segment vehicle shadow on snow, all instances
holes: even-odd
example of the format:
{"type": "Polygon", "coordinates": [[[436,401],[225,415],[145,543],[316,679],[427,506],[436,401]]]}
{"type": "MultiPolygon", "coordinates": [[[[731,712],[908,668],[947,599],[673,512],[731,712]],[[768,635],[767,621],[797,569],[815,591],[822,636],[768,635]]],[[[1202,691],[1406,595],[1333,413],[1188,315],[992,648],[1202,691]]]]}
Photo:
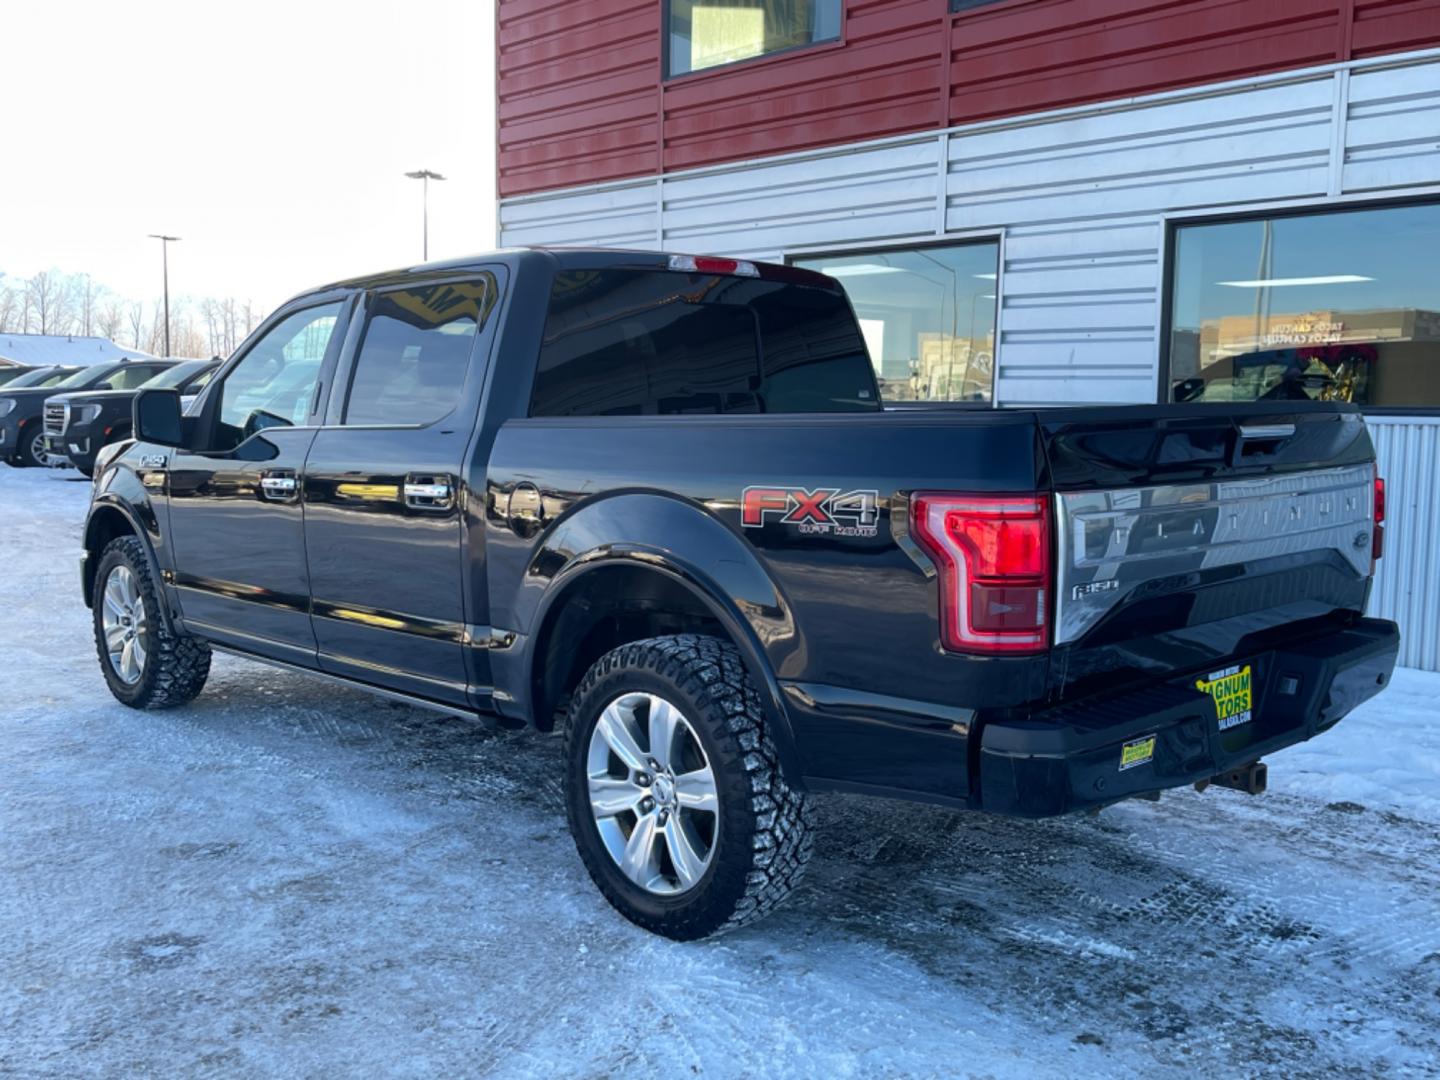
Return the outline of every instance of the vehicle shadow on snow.
{"type": "MultiPolygon", "coordinates": [[[[1405,970],[1362,955],[1353,937],[1286,913],[1279,883],[1289,864],[1241,869],[1246,846],[1267,841],[1264,832],[1303,833],[1323,848],[1326,830],[1353,827],[1354,814],[1333,814],[1334,826],[1315,821],[1319,805],[1272,795],[1266,818],[1249,818],[1238,795],[1227,793],[1087,816],[1031,822],[877,799],[819,796],[816,850],[805,883],[782,912],[723,941],[745,951],[847,950],[866,955],[878,945],[988,1006],[1092,1044],[1119,1037],[1142,1042],[1162,1061],[1195,1063],[1210,1056],[1256,1067],[1383,1066],[1383,1061],[1352,1057],[1325,1032],[1357,1013],[1407,1030],[1412,1052],[1433,1052],[1440,1023],[1440,962],[1405,970]],[[1433,992],[1395,996],[1396,979],[1434,981],[1433,992]],[[1265,1002],[1284,994],[1304,1007],[1271,1011],[1265,1002]]],[[[233,737],[285,744],[288,754],[330,756],[338,747],[382,789],[431,802],[465,801],[487,806],[474,817],[477,837],[485,831],[489,807],[525,806],[537,813],[537,827],[563,833],[565,816],[559,737],[528,732],[496,733],[470,721],[428,713],[304,677],[248,666],[222,669],[187,713],[201,726],[223,725],[233,737]]],[[[584,869],[567,844],[532,849],[531,858],[565,860],[564,872],[583,879],[584,869]]]]}

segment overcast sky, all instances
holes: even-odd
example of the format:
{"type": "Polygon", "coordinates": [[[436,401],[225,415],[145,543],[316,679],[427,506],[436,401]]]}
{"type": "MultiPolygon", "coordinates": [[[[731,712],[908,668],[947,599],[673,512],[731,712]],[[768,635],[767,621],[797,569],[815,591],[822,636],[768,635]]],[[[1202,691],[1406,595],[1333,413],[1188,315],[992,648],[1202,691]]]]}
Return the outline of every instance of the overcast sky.
{"type": "Polygon", "coordinates": [[[3,14],[4,59],[0,77],[0,268],[8,279],[51,268],[84,273],[131,299],[154,300],[161,291],[160,244],[145,235],[167,232],[184,238],[170,248],[171,295],[233,296],[269,309],[299,290],[337,278],[421,261],[421,184],[402,173],[426,166],[449,178],[430,185],[430,256],[434,260],[494,246],[493,0],[426,0],[412,4],[363,0],[254,0],[223,4],[178,0],[6,0],[3,14]]]}

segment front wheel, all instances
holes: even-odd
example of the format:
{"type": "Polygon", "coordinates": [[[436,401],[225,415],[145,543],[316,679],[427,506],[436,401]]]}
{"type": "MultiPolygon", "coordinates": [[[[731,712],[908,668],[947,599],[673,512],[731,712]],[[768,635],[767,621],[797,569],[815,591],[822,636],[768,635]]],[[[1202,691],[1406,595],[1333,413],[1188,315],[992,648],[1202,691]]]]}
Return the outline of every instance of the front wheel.
{"type": "Polygon", "coordinates": [[[208,677],[212,652],[204,642],[175,634],[164,622],[159,595],[143,543],[133,535],[114,539],[105,549],[97,569],[93,602],[94,632],[101,668],[111,693],[124,704],[139,709],[160,709],[186,704],[201,692],[208,677]]]}
{"type": "Polygon", "coordinates": [[[47,467],[51,465],[54,457],[46,447],[43,427],[37,423],[36,430],[20,434],[20,443],[16,463],[23,467],[47,467]]]}
{"type": "Polygon", "coordinates": [[[675,634],[626,644],[605,655],[590,669],[573,696],[566,732],[567,798],[571,831],[590,875],[609,902],[636,925],[676,940],[690,940],[734,929],[768,914],[795,888],[811,852],[811,815],[806,795],[790,788],[783,777],[756,690],[734,645],[711,637],[675,634]]]}

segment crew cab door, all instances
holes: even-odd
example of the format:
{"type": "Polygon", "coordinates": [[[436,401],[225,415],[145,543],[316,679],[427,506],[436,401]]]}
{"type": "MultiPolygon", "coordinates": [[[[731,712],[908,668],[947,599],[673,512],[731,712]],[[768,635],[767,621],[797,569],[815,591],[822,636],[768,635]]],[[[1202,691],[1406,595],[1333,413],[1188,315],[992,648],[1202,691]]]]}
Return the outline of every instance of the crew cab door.
{"type": "Polygon", "coordinates": [[[305,525],[314,629],[323,670],[450,704],[473,706],[471,687],[488,686],[488,672],[475,671],[470,643],[486,613],[467,610],[467,567],[482,554],[467,550],[465,523],[467,449],[476,426],[497,283],[493,274],[469,272],[369,294],[358,346],[341,366],[326,421],[310,449],[304,476],[305,525]]]}
{"type": "Polygon", "coordinates": [[[309,582],[305,553],[300,478],[321,414],[322,391],[338,357],[348,299],[337,299],[280,313],[208,389],[195,424],[194,449],[173,449],[168,463],[169,527],[175,558],[175,583],[186,624],[202,636],[252,652],[314,667],[316,646],[309,615],[309,582]]]}

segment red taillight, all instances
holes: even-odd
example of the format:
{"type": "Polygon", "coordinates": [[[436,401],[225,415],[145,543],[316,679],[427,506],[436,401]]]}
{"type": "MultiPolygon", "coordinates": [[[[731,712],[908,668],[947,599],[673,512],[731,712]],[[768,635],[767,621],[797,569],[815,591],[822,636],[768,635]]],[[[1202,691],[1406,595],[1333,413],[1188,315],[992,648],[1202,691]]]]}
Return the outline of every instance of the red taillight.
{"type": "Polygon", "coordinates": [[[912,496],[911,518],[913,534],[937,565],[940,580],[941,641],[947,649],[964,652],[1002,653],[1043,651],[1048,645],[1051,575],[1048,501],[1038,496],[997,496],[928,492],[912,496]]]}
{"type": "Polygon", "coordinates": [[[1379,476],[1377,471],[1374,481],[1374,521],[1372,551],[1372,563],[1382,557],[1384,545],[1384,531],[1383,524],[1385,520],[1385,480],[1379,476]]]}
{"type": "Polygon", "coordinates": [[[670,270],[677,271],[752,277],[759,277],[759,270],[754,264],[747,261],[715,257],[676,255],[669,258],[668,265],[670,270]]]}

